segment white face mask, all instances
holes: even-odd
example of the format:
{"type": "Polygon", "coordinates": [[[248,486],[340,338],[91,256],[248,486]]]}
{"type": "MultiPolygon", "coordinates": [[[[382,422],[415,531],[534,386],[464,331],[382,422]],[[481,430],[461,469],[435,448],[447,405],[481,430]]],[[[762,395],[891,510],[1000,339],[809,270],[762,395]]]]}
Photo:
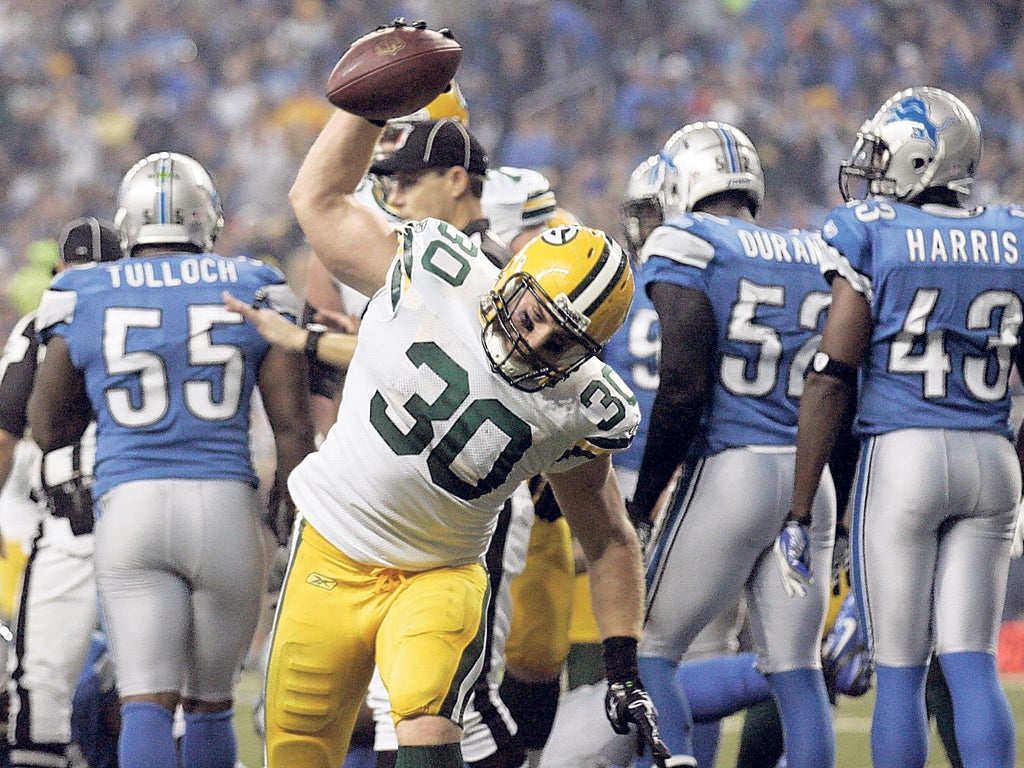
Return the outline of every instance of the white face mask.
{"type": "Polygon", "coordinates": [[[505,287],[504,296],[500,297],[490,294],[483,299],[484,314],[492,319],[485,324],[482,334],[483,346],[493,369],[515,387],[528,391],[535,391],[563,380],[592,354],[583,344],[576,342],[568,343],[555,360],[548,360],[529,345],[513,318],[521,302],[528,294],[534,297],[542,311],[549,318],[548,322],[566,334],[565,327],[551,316],[551,310],[537,295],[524,280],[516,280],[505,287]]]}

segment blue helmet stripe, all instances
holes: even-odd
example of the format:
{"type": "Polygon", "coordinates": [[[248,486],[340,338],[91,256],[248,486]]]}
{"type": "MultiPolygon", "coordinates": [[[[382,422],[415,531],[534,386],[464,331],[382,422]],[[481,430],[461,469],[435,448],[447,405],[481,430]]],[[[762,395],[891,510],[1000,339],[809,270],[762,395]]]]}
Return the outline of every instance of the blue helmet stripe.
{"type": "Polygon", "coordinates": [[[722,139],[725,152],[729,165],[728,172],[736,173],[740,171],[740,165],[735,143],[730,132],[720,128],[719,127],[718,131],[722,139]]]}
{"type": "Polygon", "coordinates": [[[172,170],[172,160],[168,157],[161,157],[157,166],[157,201],[158,219],[156,223],[163,224],[171,223],[171,192],[172,170]]]}

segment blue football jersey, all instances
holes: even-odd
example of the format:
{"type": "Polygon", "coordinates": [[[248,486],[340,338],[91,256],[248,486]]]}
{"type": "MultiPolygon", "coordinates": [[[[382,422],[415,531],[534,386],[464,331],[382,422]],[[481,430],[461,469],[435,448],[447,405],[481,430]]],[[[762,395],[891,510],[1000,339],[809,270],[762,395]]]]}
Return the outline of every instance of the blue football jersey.
{"type": "Polygon", "coordinates": [[[208,254],[183,253],[121,260],[72,268],[59,274],[43,297],[37,315],[37,331],[44,344],[53,334],[65,337],[74,365],[83,372],[86,389],[97,420],[96,497],[118,484],[132,480],[166,478],[231,479],[257,485],[250,452],[249,429],[252,394],[259,368],[269,346],[252,325],[225,307],[220,294],[226,290],[247,303],[261,296],[265,304],[296,318],[299,304],[279,270],[259,261],[208,254]]]}
{"type": "Polygon", "coordinates": [[[854,201],[831,211],[821,234],[838,251],[825,273],[844,276],[870,303],[874,324],[868,353],[862,365],[856,433],[874,435],[905,428],[940,428],[990,431],[1013,436],[1008,421],[1010,408],[1009,375],[1022,324],[1024,212],[1020,207],[994,207],[969,210],[939,206],[915,206],[878,200],[854,201]]]}
{"type": "Polygon", "coordinates": [[[614,466],[639,472],[648,430],[648,420],[659,381],[658,366],[660,343],[658,316],[642,285],[638,284],[630,311],[623,325],[605,345],[601,358],[620,375],[635,395],[642,417],[636,434],[630,447],[613,455],[614,466]]]}
{"type": "Polygon", "coordinates": [[[819,269],[823,253],[828,248],[817,233],[768,229],[736,218],[696,213],[675,217],[654,231],[642,250],[648,260],[641,273],[645,285],[662,282],[698,289],[707,296],[714,311],[717,337],[713,366],[713,387],[701,430],[691,452],[708,456],[734,446],[790,446],[795,444],[797,413],[806,369],[817,347],[831,295],[819,269]]]}

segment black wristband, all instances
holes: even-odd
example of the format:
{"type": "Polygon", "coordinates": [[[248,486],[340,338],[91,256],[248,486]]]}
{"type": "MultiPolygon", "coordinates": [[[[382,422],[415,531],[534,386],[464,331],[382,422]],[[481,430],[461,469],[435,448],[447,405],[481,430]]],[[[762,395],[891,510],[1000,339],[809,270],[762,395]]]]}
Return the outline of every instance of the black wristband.
{"type": "Polygon", "coordinates": [[[858,371],[857,367],[844,362],[833,359],[826,353],[819,351],[813,356],[809,370],[824,376],[832,377],[851,388],[856,388],[858,381],[858,371]]]}
{"type": "Polygon", "coordinates": [[[314,364],[319,358],[317,352],[318,346],[320,339],[326,331],[326,327],[316,324],[310,324],[306,326],[307,332],[307,338],[304,346],[303,353],[310,365],[314,364]]]}
{"type": "Polygon", "coordinates": [[[639,676],[637,656],[637,638],[622,636],[613,636],[605,639],[602,643],[606,676],[609,683],[616,683],[635,682],[639,680],[639,676]]]}

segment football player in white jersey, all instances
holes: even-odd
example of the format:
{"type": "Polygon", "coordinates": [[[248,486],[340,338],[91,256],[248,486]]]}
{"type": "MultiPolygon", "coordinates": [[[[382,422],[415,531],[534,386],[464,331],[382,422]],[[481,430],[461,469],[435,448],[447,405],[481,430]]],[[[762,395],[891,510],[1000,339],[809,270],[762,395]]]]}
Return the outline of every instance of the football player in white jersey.
{"type": "Polygon", "coordinates": [[[924,691],[930,656],[934,651],[951,693],[958,749],[964,766],[1014,766],[1015,724],[997,673],[995,651],[1021,491],[1022,436],[1014,450],[1009,381],[1012,366],[1022,367],[1021,327],[1024,316],[1024,276],[1020,262],[1024,230],[1024,210],[1019,206],[965,207],[964,202],[981,159],[981,131],[976,117],[958,97],[936,87],[912,87],[894,94],[861,128],[849,160],[840,167],[840,187],[847,204],[833,209],[821,232],[837,253],[822,266],[832,285],[832,305],[800,404],[792,518],[805,523],[811,515],[810,500],[838,428],[838,418],[857,393],[854,432],[862,442],[852,501],[851,570],[859,621],[875,665],[877,694],[871,732],[872,763],[878,768],[918,768],[927,762],[929,740],[924,691]]]}
{"type": "MultiPolygon", "coordinates": [[[[546,177],[534,170],[506,167],[487,167],[481,199],[484,217],[490,222],[490,228],[513,253],[546,226],[574,222],[576,218],[556,207],[555,196],[546,177]]],[[[307,294],[303,322],[351,333],[358,329],[358,320],[366,306],[367,297],[340,282],[324,269],[322,264],[312,254],[307,279],[307,294]]],[[[470,120],[467,103],[457,83],[453,80],[446,90],[425,107],[411,114],[389,120],[374,152],[374,159],[379,161],[404,142],[415,123],[450,118],[457,120],[468,128],[470,120]]],[[[370,172],[361,179],[354,193],[356,198],[393,223],[402,223],[402,216],[387,200],[388,191],[378,175],[370,172]]],[[[311,371],[311,387],[314,395],[334,400],[338,394],[344,371],[320,360],[311,371]]],[[[329,418],[320,425],[330,426],[329,418]]]]}
{"type": "MultiPolygon", "coordinates": [[[[560,675],[569,651],[568,636],[575,569],[569,528],[540,478],[533,483],[537,514],[531,529],[526,563],[512,582],[512,620],[505,652],[505,669],[501,695],[519,726],[519,733],[535,766],[551,730],[560,693],[560,675]]],[[[480,203],[491,230],[514,252],[548,226],[577,222],[574,215],[558,207],[548,180],[535,170],[502,166],[486,169],[480,203]]],[[[314,256],[309,267],[306,316],[338,331],[353,332],[366,305],[366,297],[332,277],[314,256]]],[[[406,143],[418,122],[450,118],[469,128],[470,120],[468,106],[456,80],[422,110],[388,121],[374,153],[375,164],[406,143]]],[[[355,197],[394,223],[402,222],[404,213],[390,204],[382,177],[372,169],[357,185],[355,197]]],[[[322,397],[330,398],[335,412],[344,370],[314,361],[311,370],[314,409],[323,414],[322,397]]],[[[329,424],[334,416],[317,420],[319,425],[329,424]]]]}
{"type": "Polygon", "coordinates": [[[372,299],[364,315],[354,358],[349,366],[337,422],[321,446],[296,469],[288,483],[301,512],[274,629],[267,681],[266,731],[268,768],[297,764],[336,768],[345,754],[352,725],[376,662],[390,696],[399,744],[397,766],[461,768],[461,713],[483,660],[482,618],[490,598],[482,559],[504,500],[526,479],[546,471],[591,562],[593,594],[609,672],[608,714],[614,728],[641,727],[650,738],[657,723],[635,668],[643,595],[639,543],[626,515],[608,456],[631,440],[638,417],[629,389],[594,355],[623,321],[632,297],[632,277],[625,253],[601,232],[578,227],[553,228],[531,242],[500,272],[456,227],[429,218],[397,229],[352,196],[369,163],[382,130],[363,119],[338,110],[315,141],[299,170],[289,198],[312,248],[334,276],[372,299]]]}

